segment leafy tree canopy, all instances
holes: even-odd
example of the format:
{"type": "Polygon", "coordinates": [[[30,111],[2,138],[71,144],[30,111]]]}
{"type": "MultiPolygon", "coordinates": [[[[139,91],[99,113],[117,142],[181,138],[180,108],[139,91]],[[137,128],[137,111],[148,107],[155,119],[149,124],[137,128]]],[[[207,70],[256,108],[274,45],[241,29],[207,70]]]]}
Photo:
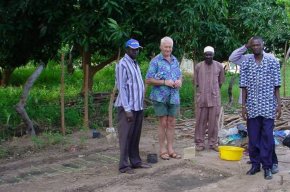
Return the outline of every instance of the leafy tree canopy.
{"type": "MultiPolygon", "coordinates": [[[[252,35],[260,35],[265,39],[269,48],[275,50],[284,47],[285,42],[289,40],[289,11],[287,17],[287,10],[289,10],[289,1],[285,0],[224,0],[220,1],[212,0],[182,0],[178,1],[148,0],[144,1],[134,0],[125,0],[121,1],[113,0],[45,0],[41,1],[33,0],[6,0],[0,2],[0,67],[5,68],[23,66],[31,59],[45,61],[54,56],[61,43],[74,44],[82,52],[87,53],[85,61],[91,64],[91,53],[97,52],[100,56],[101,61],[95,63],[105,65],[105,61],[109,62],[114,59],[113,55],[117,53],[119,47],[123,47],[125,40],[132,37],[138,39],[148,52],[158,53],[160,39],[165,36],[171,36],[174,40],[174,54],[180,58],[184,53],[188,54],[194,52],[194,57],[200,60],[203,56],[202,51],[205,46],[210,45],[216,48],[216,60],[226,60],[231,51],[247,41],[252,35]]],[[[102,67],[91,69],[94,73],[102,67]]]]}
{"type": "Polygon", "coordinates": [[[63,1],[54,1],[46,0],[42,1],[32,0],[13,0],[9,1],[1,1],[0,6],[0,37],[0,66],[3,68],[15,68],[26,64],[30,60],[41,60],[45,62],[53,57],[60,45],[61,41],[58,34],[59,28],[59,24],[64,16],[65,15],[62,9],[61,9],[64,5],[63,1]]]}

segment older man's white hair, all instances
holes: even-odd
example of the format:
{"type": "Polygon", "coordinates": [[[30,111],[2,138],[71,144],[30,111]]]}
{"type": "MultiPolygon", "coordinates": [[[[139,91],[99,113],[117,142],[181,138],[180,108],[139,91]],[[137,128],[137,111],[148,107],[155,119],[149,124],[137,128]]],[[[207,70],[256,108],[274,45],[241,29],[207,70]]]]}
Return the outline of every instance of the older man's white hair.
{"type": "Polygon", "coordinates": [[[160,45],[165,44],[163,43],[168,42],[172,44],[173,47],[173,39],[167,36],[166,36],[162,38],[160,42],[160,45]]]}

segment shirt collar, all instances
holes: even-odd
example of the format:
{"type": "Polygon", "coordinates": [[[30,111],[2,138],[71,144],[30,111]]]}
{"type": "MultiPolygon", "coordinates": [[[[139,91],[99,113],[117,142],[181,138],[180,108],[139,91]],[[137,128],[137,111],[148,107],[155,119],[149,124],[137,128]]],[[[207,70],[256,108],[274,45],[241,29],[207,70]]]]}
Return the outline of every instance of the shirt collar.
{"type": "MultiPolygon", "coordinates": [[[[176,59],[171,53],[170,57],[172,62],[176,59]]],[[[159,54],[161,59],[164,60],[162,59],[166,60],[163,56],[161,52],[160,54],[159,54]]]]}
{"type": "Polygon", "coordinates": [[[125,54],[125,58],[129,60],[131,62],[137,64],[137,61],[132,59],[128,54],[125,54]]]}

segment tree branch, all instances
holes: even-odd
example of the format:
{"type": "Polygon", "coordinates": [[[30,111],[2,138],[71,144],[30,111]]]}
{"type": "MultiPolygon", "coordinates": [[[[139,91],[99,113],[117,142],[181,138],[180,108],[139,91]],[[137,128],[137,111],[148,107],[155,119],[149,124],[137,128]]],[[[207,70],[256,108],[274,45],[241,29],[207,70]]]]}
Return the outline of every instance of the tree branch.
{"type": "Polygon", "coordinates": [[[20,116],[22,120],[23,120],[27,127],[26,133],[32,135],[36,135],[35,130],[33,126],[33,122],[30,119],[25,109],[25,107],[28,95],[30,90],[34,83],[41,73],[43,70],[45,65],[41,60],[40,65],[28,79],[24,85],[22,94],[20,98],[20,100],[16,106],[16,111],[20,116]]]}
{"type": "Polygon", "coordinates": [[[118,58],[118,53],[119,52],[115,53],[112,57],[105,61],[95,66],[91,67],[91,74],[94,74],[99,71],[107,65],[114,61],[118,58]]]}

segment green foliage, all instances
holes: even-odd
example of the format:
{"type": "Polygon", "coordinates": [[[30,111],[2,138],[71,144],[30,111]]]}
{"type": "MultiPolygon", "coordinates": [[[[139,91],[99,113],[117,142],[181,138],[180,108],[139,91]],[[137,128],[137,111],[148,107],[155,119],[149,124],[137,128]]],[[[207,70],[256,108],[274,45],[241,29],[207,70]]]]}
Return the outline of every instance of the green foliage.
{"type": "MultiPolygon", "coordinates": [[[[268,49],[275,51],[279,48],[284,48],[285,42],[289,41],[290,37],[290,32],[289,21],[287,17],[285,6],[281,4],[277,4],[275,0],[264,0],[262,1],[245,1],[234,6],[238,9],[239,14],[232,15],[235,19],[236,24],[243,22],[242,23],[243,28],[239,27],[236,29],[240,32],[236,34],[239,34],[242,38],[243,36],[241,32],[245,34],[250,32],[248,38],[254,35],[258,35],[263,37],[268,49]]],[[[246,40],[243,41],[246,42],[246,40]]]]}
{"type": "Polygon", "coordinates": [[[183,77],[183,81],[182,88],[180,90],[180,97],[182,98],[181,102],[181,106],[183,107],[187,107],[192,106],[194,95],[193,80],[191,75],[184,75],[183,77]]]}
{"type": "Polygon", "coordinates": [[[30,1],[14,0],[12,1],[1,1],[0,6],[1,17],[0,36],[0,66],[4,69],[13,69],[17,67],[25,65],[30,60],[42,61],[46,62],[55,55],[61,43],[59,33],[57,32],[61,27],[60,23],[64,17],[64,13],[61,8],[67,4],[63,1],[53,1],[45,0],[40,2],[34,0],[30,1]]]}
{"type": "Polygon", "coordinates": [[[276,0],[276,1],[279,5],[284,6],[288,17],[288,21],[290,22],[290,1],[288,0],[276,0]]]}

